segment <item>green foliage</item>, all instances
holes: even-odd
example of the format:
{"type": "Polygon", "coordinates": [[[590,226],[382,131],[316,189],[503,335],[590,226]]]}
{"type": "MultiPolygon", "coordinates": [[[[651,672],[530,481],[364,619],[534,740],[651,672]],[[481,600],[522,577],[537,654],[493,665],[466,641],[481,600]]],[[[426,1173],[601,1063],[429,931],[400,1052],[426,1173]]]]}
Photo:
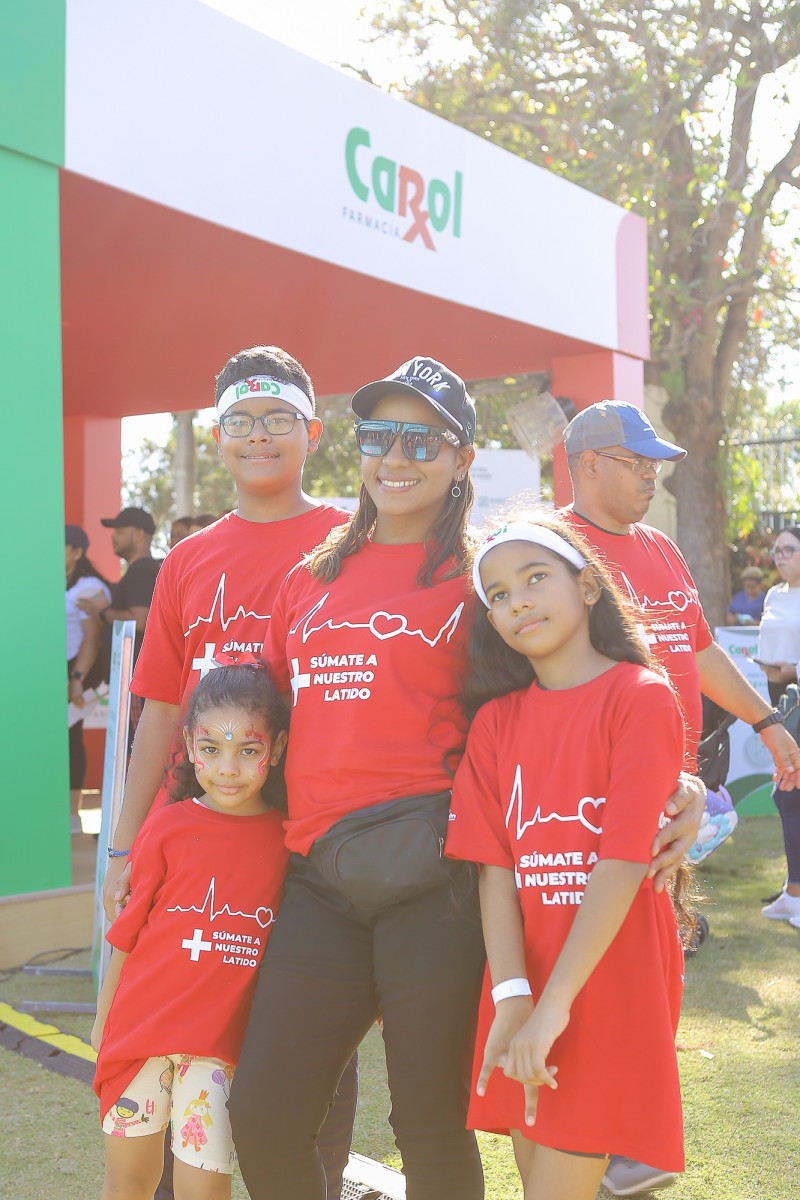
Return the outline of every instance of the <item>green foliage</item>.
{"type": "Polygon", "coordinates": [[[712,617],[724,612],[726,580],[724,495],[720,486],[719,447],[731,426],[764,403],[764,385],[781,346],[795,346],[800,332],[796,271],[798,243],[782,228],[795,201],[800,154],[800,122],[789,132],[779,161],[765,162],[753,140],[755,103],[773,87],[777,94],[759,118],[776,120],[788,112],[786,82],[800,63],[800,8],[783,0],[753,4],[738,0],[651,0],[636,6],[621,0],[564,0],[555,6],[542,0],[401,0],[400,5],[385,4],[373,21],[376,40],[389,39],[405,51],[415,73],[405,93],[409,100],[538,165],[645,217],[649,225],[652,361],[646,367],[647,382],[663,384],[670,395],[663,418],[678,442],[691,448],[692,461],[679,464],[669,484],[677,499],[679,536],[712,617]]]}
{"type": "Polygon", "coordinates": [[[717,349],[732,307],[765,293],[773,298],[772,327],[792,318],[785,303],[794,294],[789,265],[773,244],[773,228],[785,221],[785,210],[774,201],[779,187],[800,163],[800,142],[771,170],[754,170],[747,161],[755,96],[761,81],[800,56],[800,25],[796,3],[751,4],[697,0],[679,5],[661,0],[634,7],[619,0],[571,0],[557,6],[518,0],[408,0],[398,6],[385,6],[373,22],[379,36],[394,38],[423,64],[407,95],[412,101],[537,164],[646,217],[651,227],[652,342],[654,360],[676,378],[698,341],[717,349]],[[444,30],[459,47],[464,61],[444,62],[435,56],[444,30]]]}
{"type": "MultiPolygon", "coordinates": [[[[175,508],[174,484],[175,434],[173,427],[165,446],[146,438],[136,452],[129,452],[123,464],[123,504],[143,507],[153,514],[158,530],[157,539],[162,550],[168,547],[170,523],[179,515],[175,508]]],[[[206,512],[220,515],[236,507],[236,491],[230,476],[219,456],[210,428],[195,424],[195,482],[194,513],[206,512]]]]}

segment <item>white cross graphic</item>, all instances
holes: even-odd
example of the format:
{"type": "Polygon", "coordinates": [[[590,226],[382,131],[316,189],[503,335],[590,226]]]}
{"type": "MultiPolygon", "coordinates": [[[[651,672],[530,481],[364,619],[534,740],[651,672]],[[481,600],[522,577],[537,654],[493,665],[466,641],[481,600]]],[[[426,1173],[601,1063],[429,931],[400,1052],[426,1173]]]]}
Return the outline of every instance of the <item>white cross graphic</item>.
{"type": "Polygon", "coordinates": [[[212,942],[203,940],[203,930],[195,927],[192,939],[186,938],[182,940],[182,947],[191,951],[190,960],[194,962],[198,962],[201,951],[212,951],[212,942]]]}
{"type": "Polygon", "coordinates": [[[192,670],[200,670],[200,679],[204,678],[209,672],[218,666],[214,659],[216,643],[204,643],[204,657],[193,658],[192,663],[192,670]]]}
{"type": "Polygon", "coordinates": [[[294,657],[291,661],[293,672],[290,682],[293,694],[293,706],[296,705],[298,694],[300,688],[310,687],[311,683],[311,677],[310,672],[301,674],[299,668],[299,659],[294,657]]]}
{"type": "Polygon", "coordinates": [[[652,647],[658,645],[658,640],[656,634],[648,631],[647,627],[642,624],[637,624],[636,628],[641,638],[647,646],[652,647]]]}

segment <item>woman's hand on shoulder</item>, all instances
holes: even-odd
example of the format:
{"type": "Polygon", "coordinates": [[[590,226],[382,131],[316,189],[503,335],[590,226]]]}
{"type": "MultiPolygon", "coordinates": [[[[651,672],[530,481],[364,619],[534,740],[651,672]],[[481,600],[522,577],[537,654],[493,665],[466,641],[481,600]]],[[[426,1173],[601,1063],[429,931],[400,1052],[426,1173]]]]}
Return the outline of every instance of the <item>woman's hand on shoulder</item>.
{"type": "Polygon", "coordinates": [[[667,880],[682,864],[699,831],[706,802],[706,786],[698,777],[682,772],[679,777],[676,790],[666,802],[665,812],[670,821],[658,832],[651,848],[653,858],[648,871],[648,877],[653,879],[654,890],[658,892],[662,890],[667,880]]]}

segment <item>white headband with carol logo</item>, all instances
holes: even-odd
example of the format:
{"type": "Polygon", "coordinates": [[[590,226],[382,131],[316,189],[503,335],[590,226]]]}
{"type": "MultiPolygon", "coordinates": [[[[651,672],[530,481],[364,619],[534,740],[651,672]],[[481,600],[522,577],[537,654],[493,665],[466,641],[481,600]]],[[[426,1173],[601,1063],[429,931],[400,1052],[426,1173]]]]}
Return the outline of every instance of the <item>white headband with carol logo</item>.
{"type": "Polygon", "coordinates": [[[544,526],[526,522],[511,522],[493,531],[482,544],[476,554],[473,565],[473,584],[476,592],[486,607],[490,605],[480,577],[480,563],[487,553],[499,545],[514,541],[520,541],[534,544],[550,550],[564,558],[579,570],[587,565],[586,561],[576,548],[554,531],[544,526]]]}
{"type": "Polygon", "coordinates": [[[314,413],[311,399],[296,385],[264,375],[254,375],[229,385],[222,394],[216,404],[218,414],[221,418],[233,404],[253,396],[266,400],[272,398],[284,401],[290,405],[304,417],[309,420],[313,419],[314,413]]]}

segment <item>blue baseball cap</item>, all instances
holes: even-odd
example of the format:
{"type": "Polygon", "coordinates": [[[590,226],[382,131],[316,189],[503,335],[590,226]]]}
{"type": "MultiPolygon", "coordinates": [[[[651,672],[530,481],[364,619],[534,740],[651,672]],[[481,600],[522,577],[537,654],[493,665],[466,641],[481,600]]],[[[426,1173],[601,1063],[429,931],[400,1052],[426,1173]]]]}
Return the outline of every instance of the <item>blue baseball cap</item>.
{"type": "Polygon", "coordinates": [[[598,450],[618,445],[636,455],[653,459],[679,460],[687,456],[686,450],[659,437],[654,428],[640,409],[631,404],[610,400],[606,400],[587,407],[575,416],[564,431],[564,442],[567,455],[579,454],[586,450],[598,450]]]}

